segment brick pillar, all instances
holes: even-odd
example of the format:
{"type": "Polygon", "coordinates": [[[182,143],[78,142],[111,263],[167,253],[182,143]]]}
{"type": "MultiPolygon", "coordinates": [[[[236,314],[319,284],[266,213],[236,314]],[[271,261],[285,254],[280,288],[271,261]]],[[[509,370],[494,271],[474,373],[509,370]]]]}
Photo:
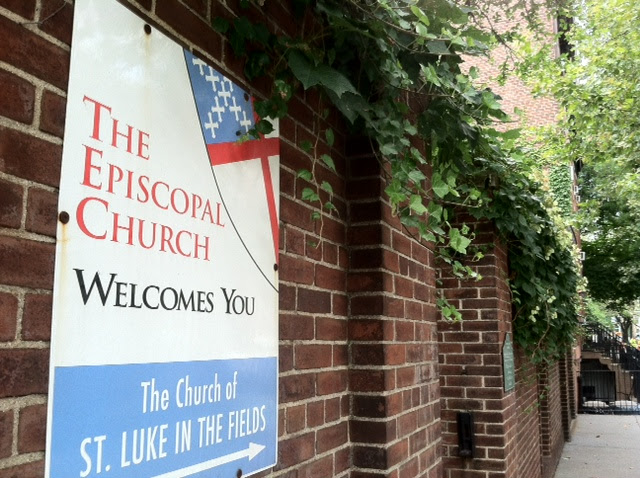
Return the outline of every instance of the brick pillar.
{"type": "MultiPolygon", "coordinates": [[[[517,466],[515,458],[517,454],[516,435],[517,414],[515,390],[505,393],[502,360],[502,349],[506,334],[512,331],[510,293],[506,282],[507,272],[507,257],[505,248],[498,244],[494,246],[481,262],[474,266],[482,276],[481,281],[463,281],[453,275],[449,268],[441,268],[441,291],[462,314],[462,321],[439,320],[441,404],[442,402],[444,478],[515,478],[517,466]],[[474,418],[476,451],[473,458],[458,457],[457,412],[471,412],[474,418]]],[[[497,241],[492,225],[485,223],[473,223],[473,218],[466,217],[465,222],[474,227],[479,243],[484,244],[493,244],[497,241]]]]}
{"type": "Polygon", "coordinates": [[[571,415],[570,383],[570,360],[567,353],[565,355],[559,362],[559,377],[561,409],[562,425],[564,440],[567,441],[570,439],[571,415]]]}
{"type": "Polygon", "coordinates": [[[538,390],[540,397],[540,413],[542,465],[542,478],[552,478],[559,461],[564,443],[563,418],[561,391],[561,367],[557,362],[539,365],[539,383],[538,390]]]}
{"type": "Polygon", "coordinates": [[[408,236],[391,214],[388,204],[382,199],[384,186],[376,159],[365,149],[362,155],[353,157],[348,185],[350,266],[348,277],[349,307],[349,377],[352,413],[349,430],[353,449],[353,478],[391,477],[396,478],[440,478],[441,464],[438,453],[440,443],[439,400],[439,385],[437,375],[436,311],[434,306],[435,278],[431,252],[408,236]]]}
{"type": "Polygon", "coordinates": [[[577,398],[576,391],[577,373],[575,365],[575,359],[574,348],[568,352],[566,357],[568,369],[568,382],[569,404],[570,416],[572,420],[577,418],[577,398]]]}

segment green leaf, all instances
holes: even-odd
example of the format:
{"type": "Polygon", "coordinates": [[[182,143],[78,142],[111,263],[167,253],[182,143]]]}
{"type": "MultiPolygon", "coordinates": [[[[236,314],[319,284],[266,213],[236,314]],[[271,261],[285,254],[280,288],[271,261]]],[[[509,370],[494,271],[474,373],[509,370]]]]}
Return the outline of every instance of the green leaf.
{"type": "Polygon", "coordinates": [[[336,173],[336,169],[334,161],[331,156],[330,156],[326,154],[322,154],[320,158],[325,165],[331,170],[336,173]]]}
{"type": "Polygon", "coordinates": [[[449,193],[450,189],[448,185],[443,181],[442,177],[438,172],[434,172],[432,176],[432,188],[437,197],[443,198],[449,193]]]}
{"type": "Polygon", "coordinates": [[[410,203],[410,209],[420,215],[424,214],[427,210],[422,201],[422,197],[419,195],[412,195],[410,203]]]}
{"type": "Polygon", "coordinates": [[[299,50],[291,50],[288,56],[288,63],[291,70],[295,77],[302,83],[305,90],[317,85],[321,85],[333,92],[340,98],[345,93],[357,94],[357,92],[349,80],[344,75],[328,65],[322,63],[315,65],[308,60],[299,50]]]}
{"type": "Polygon", "coordinates": [[[431,201],[428,206],[427,209],[429,216],[440,222],[442,218],[443,208],[442,206],[433,201],[431,201]]]}
{"type": "Polygon", "coordinates": [[[326,203],[325,201],[324,208],[327,210],[332,211],[336,211],[337,213],[337,209],[335,206],[331,201],[327,201],[326,203]]]}
{"type": "Polygon", "coordinates": [[[303,169],[299,171],[298,171],[297,175],[298,177],[310,182],[312,182],[313,178],[313,177],[312,173],[308,170],[307,169],[303,169]]]}
{"type": "Polygon", "coordinates": [[[432,53],[440,55],[445,55],[450,53],[449,49],[444,41],[440,40],[433,40],[427,42],[427,49],[432,53]]]}
{"type": "Polygon", "coordinates": [[[302,150],[307,153],[311,153],[313,148],[313,144],[311,142],[307,140],[302,140],[299,145],[302,150]]]}
{"type": "Polygon", "coordinates": [[[312,189],[308,187],[307,187],[303,189],[302,194],[301,196],[303,200],[311,202],[317,202],[321,201],[317,193],[312,189]]]}
{"type": "Polygon", "coordinates": [[[217,17],[213,19],[212,24],[212,28],[216,31],[222,34],[226,34],[230,26],[230,22],[224,18],[221,17],[217,17]]]}
{"type": "Polygon", "coordinates": [[[333,130],[330,128],[328,128],[325,132],[327,143],[331,148],[334,144],[335,139],[333,130]]]}
{"type": "Polygon", "coordinates": [[[332,195],[333,193],[333,189],[331,185],[331,184],[326,181],[323,181],[320,186],[322,190],[323,190],[332,195]]]}
{"type": "Polygon", "coordinates": [[[268,134],[272,132],[273,132],[274,128],[272,124],[269,120],[264,119],[260,119],[256,124],[256,129],[259,133],[264,134],[268,134]]]}
{"type": "Polygon", "coordinates": [[[409,180],[417,184],[421,182],[426,179],[426,177],[420,170],[414,169],[408,175],[409,180]]]}
{"type": "Polygon", "coordinates": [[[461,234],[460,230],[456,228],[452,228],[449,232],[449,246],[459,253],[466,254],[466,250],[471,242],[471,240],[461,234]]]}

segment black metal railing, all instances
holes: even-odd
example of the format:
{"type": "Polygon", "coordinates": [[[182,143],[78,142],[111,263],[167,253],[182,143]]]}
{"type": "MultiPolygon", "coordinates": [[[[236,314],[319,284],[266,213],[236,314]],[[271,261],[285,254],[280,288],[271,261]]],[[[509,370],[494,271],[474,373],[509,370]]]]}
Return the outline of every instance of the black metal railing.
{"type": "Polygon", "coordinates": [[[584,413],[640,414],[640,351],[623,342],[617,335],[601,326],[596,324],[586,324],[583,351],[595,352],[610,360],[609,364],[598,361],[588,361],[583,358],[580,375],[581,387],[581,396],[579,412],[584,413]]]}
{"type": "Polygon", "coordinates": [[[583,350],[598,352],[612,360],[612,362],[620,365],[626,370],[640,370],[640,351],[629,345],[624,343],[621,338],[614,333],[598,324],[585,324],[585,339],[583,345],[583,350]]]}
{"type": "Polygon", "coordinates": [[[634,371],[582,370],[580,375],[582,396],[579,408],[579,413],[620,414],[640,414],[640,405],[637,400],[640,393],[640,370],[634,371]]]}

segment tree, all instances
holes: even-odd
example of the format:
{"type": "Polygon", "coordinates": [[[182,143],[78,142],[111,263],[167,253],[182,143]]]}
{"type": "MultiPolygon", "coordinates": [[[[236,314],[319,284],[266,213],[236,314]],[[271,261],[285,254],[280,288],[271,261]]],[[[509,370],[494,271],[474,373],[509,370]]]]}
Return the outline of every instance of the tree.
{"type": "Polygon", "coordinates": [[[640,3],[635,0],[585,0],[575,2],[572,22],[565,36],[571,50],[558,58],[550,60],[548,51],[538,51],[521,64],[521,71],[539,94],[552,94],[562,103],[563,112],[556,127],[543,133],[541,137],[546,147],[546,156],[551,162],[568,164],[573,161],[584,165],[580,182],[582,199],[580,219],[585,256],[584,271],[591,296],[615,312],[625,331],[628,327],[631,307],[640,296],[640,89],[640,3]]]}

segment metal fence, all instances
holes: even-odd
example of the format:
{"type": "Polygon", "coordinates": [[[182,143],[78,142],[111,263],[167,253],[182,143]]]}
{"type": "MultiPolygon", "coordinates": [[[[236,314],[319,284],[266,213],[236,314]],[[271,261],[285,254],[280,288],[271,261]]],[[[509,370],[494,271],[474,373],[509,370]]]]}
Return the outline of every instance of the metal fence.
{"type": "Polygon", "coordinates": [[[640,370],[628,371],[617,365],[611,370],[581,370],[581,398],[579,409],[579,413],[622,414],[640,414],[640,405],[637,400],[640,395],[640,370]]]}
{"type": "Polygon", "coordinates": [[[614,334],[598,325],[589,324],[585,325],[585,334],[583,346],[583,352],[595,352],[597,359],[585,360],[584,354],[581,365],[580,380],[580,386],[581,398],[579,406],[579,413],[639,414],[640,406],[638,402],[640,397],[640,351],[624,343],[614,334]]]}

